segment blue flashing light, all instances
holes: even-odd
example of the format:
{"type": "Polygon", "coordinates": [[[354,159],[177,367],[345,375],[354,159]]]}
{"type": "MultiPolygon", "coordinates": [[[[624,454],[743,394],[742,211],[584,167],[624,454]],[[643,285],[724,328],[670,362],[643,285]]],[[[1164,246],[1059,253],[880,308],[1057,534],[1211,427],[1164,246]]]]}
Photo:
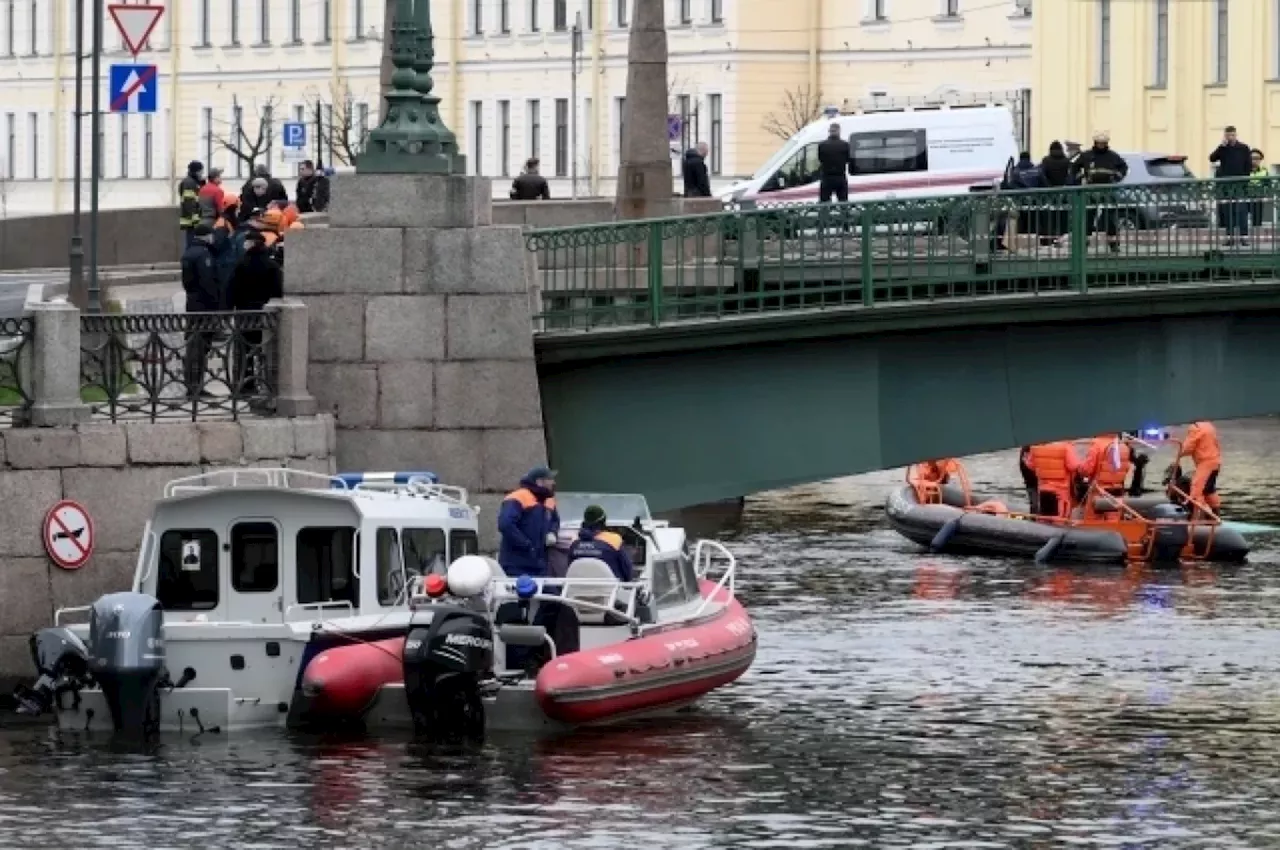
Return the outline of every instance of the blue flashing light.
{"type": "Polygon", "coordinates": [[[405,485],[412,483],[439,484],[439,478],[435,473],[428,471],[397,471],[393,472],[356,472],[340,473],[334,476],[334,480],[331,484],[332,489],[351,489],[362,483],[383,482],[405,485]]]}
{"type": "Polygon", "coordinates": [[[537,593],[538,589],[536,581],[528,575],[522,575],[517,578],[515,587],[517,595],[520,599],[526,600],[531,598],[537,593]]]}

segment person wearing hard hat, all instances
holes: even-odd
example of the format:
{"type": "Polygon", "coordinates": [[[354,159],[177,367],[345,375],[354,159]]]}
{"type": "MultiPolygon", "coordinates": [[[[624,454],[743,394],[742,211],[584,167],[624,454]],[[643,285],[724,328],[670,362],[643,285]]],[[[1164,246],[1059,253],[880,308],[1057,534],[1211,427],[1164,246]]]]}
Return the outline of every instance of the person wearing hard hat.
{"type": "Polygon", "coordinates": [[[607,516],[603,508],[597,505],[591,505],[585,509],[578,537],[569,548],[569,565],[578,559],[589,558],[597,559],[608,565],[614,574],[620,581],[629,582],[633,580],[634,569],[630,558],[623,545],[623,539],[619,534],[606,530],[607,516]]]}

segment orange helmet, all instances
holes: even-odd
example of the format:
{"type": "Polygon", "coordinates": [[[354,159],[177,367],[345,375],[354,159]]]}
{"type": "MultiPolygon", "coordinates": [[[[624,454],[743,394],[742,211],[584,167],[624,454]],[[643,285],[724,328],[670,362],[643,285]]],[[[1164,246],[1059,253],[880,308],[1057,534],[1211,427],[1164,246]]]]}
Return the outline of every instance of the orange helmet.
{"type": "Polygon", "coordinates": [[[278,209],[272,208],[265,211],[262,215],[264,226],[272,230],[279,230],[284,222],[284,214],[278,209]]]}

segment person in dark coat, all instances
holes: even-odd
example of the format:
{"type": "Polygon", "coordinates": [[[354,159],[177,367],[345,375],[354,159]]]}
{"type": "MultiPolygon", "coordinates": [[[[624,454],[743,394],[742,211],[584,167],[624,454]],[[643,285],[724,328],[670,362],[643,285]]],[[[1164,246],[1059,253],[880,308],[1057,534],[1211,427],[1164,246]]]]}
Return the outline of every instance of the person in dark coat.
{"type": "Polygon", "coordinates": [[[185,340],[184,379],[189,399],[210,395],[205,390],[208,349],[214,334],[215,326],[199,314],[218,311],[221,300],[221,291],[216,272],[215,262],[211,249],[213,238],[213,228],[205,224],[198,224],[192,231],[192,240],[181,259],[181,274],[186,303],[188,328],[185,340]]]}
{"type": "Polygon", "coordinates": [[[514,178],[509,197],[513,200],[529,201],[534,200],[550,200],[551,197],[547,180],[539,174],[540,160],[535,157],[527,160],[524,172],[514,178]]]}
{"type": "Polygon", "coordinates": [[[840,137],[841,129],[839,123],[831,123],[828,138],[819,144],[817,152],[820,166],[820,202],[829,203],[833,197],[840,202],[847,202],[849,189],[848,176],[851,160],[851,152],[850,143],[840,137]]]}
{"type": "MultiPolygon", "coordinates": [[[[1128,165],[1124,158],[1109,147],[1109,134],[1099,133],[1094,136],[1093,147],[1082,153],[1073,161],[1072,172],[1081,176],[1085,185],[1097,187],[1119,184],[1128,174],[1128,165]]],[[[1119,253],[1118,219],[1115,204],[1108,198],[1096,196],[1087,211],[1087,235],[1091,236],[1100,226],[1105,230],[1110,251],[1119,253]]]]}
{"type": "Polygon", "coordinates": [[[302,162],[299,168],[299,177],[295,190],[296,204],[300,213],[316,213],[326,211],[329,205],[330,191],[329,179],[322,171],[318,171],[311,159],[302,162]]]}
{"type": "MultiPolygon", "coordinates": [[[[1238,179],[1233,183],[1221,186],[1218,193],[1219,197],[1225,199],[1218,204],[1219,224],[1226,229],[1228,246],[1235,244],[1235,236],[1238,232],[1241,245],[1247,244],[1249,232],[1249,205],[1246,201],[1247,185],[1238,179]]],[[[1221,179],[1242,178],[1250,176],[1253,167],[1250,147],[1239,140],[1236,128],[1230,125],[1225,128],[1222,143],[1210,154],[1209,161],[1218,165],[1214,176],[1221,179]]]]}
{"type": "Polygon", "coordinates": [[[271,176],[269,167],[265,164],[260,163],[254,167],[253,175],[243,186],[240,195],[242,205],[245,199],[253,196],[253,188],[256,181],[261,178],[266,181],[265,199],[264,206],[274,201],[281,201],[288,203],[289,195],[282,181],[271,176]]]}
{"type": "Polygon", "coordinates": [[[695,148],[691,148],[685,152],[682,167],[685,197],[711,197],[711,191],[708,168],[706,162],[706,158],[709,152],[709,147],[705,142],[701,142],[695,148]]]}
{"type": "MultiPolygon", "coordinates": [[[[1052,189],[1058,189],[1068,186],[1071,180],[1071,159],[1066,155],[1062,142],[1055,140],[1049,145],[1048,155],[1041,159],[1040,167],[1045,186],[1052,189]]],[[[1061,244],[1061,236],[1066,232],[1068,209],[1065,205],[1066,195],[1058,196],[1056,192],[1051,202],[1053,206],[1042,211],[1040,233],[1041,244],[1052,244],[1056,246],[1061,244]]]]}
{"type": "Polygon", "coordinates": [[[569,552],[569,560],[570,566],[576,560],[584,558],[598,559],[608,565],[618,580],[628,582],[633,580],[634,569],[630,558],[624,547],[622,538],[619,534],[606,530],[607,516],[602,507],[592,504],[585,509],[578,537],[571,546],[569,552]]]}
{"type": "MultiPolygon", "coordinates": [[[[228,294],[231,309],[237,311],[261,311],[270,300],[283,298],[283,272],[280,266],[271,256],[266,244],[265,234],[259,230],[249,230],[245,235],[245,252],[232,273],[228,294]]],[[[254,396],[262,390],[258,379],[264,374],[263,329],[247,326],[261,320],[256,316],[238,316],[235,321],[244,327],[237,327],[233,353],[234,386],[233,395],[242,398],[254,396]]]]}
{"type": "Polygon", "coordinates": [[[546,467],[536,467],[521,479],[519,487],[504,498],[499,512],[497,524],[501,539],[498,560],[505,572],[512,576],[527,575],[538,577],[548,575],[548,562],[547,547],[555,543],[560,526],[560,519],[554,497],[555,473],[546,467]]]}
{"type": "Polygon", "coordinates": [[[192,161],[188,164],[186,176],[179,183],[178,190],[180,207],[179,212],[179,225],[184,237],[184,250],[191,245],[195,228],[201,223],[202,217],[199,199],[199,194],[205,183],[204,174],[204,165],[199,161],[192,161]]]}

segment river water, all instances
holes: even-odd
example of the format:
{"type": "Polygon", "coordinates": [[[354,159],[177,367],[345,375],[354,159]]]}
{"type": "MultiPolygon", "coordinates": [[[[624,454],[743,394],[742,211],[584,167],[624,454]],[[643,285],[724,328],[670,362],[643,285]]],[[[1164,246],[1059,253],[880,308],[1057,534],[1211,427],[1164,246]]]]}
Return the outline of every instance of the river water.
{"type": "MultiPolygon", "coordinates": [[[[333,847],[544,848],[1035,848],[1044,847],[1259,848],[1280,846],[1280,651],[1280,536],[1259,535],[1249,566],[1137,575],[1120,570],[1071,570],[923,555],[884,526],[880,507],[899,470],[754,497],[729,542],[741,559],[747,604],[759,628],[760,654],[751,673],[682,720],[547,739],[500,737],[475,747],[434,748],[404,739],[329,740],[276,734],[169,741],[146,753],[44,728],[0,730],[0,847],[261,848],[333,847]]],[[[1260,420],[1223,425],[1225,510],[1236,520],[1280,525],[1280,420],[1260,420]]],[[[967,460],[975,489],[1017,502],[1020,484],[1012,451],[967,460]]]]}

